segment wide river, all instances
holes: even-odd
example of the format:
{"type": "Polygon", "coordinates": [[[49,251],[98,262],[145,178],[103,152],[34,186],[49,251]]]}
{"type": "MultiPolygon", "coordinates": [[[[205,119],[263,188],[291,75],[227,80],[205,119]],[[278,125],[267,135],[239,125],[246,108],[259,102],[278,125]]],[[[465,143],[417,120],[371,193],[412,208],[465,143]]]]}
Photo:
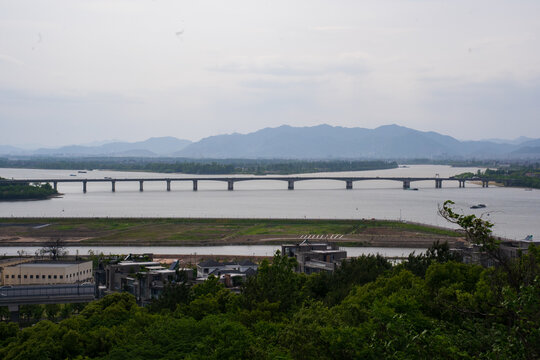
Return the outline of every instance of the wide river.
{"type": "MultiPolygon", "coordinates": [[[[540,190],[527,191],[521,188],[483,187],[468,182],[465,188],[459,188],[457,181],[445,181],[441,189],[436,189],[434,181],[414,182],[410,185],[419,191],[404,191],[401,182],[376,180],[355,182],[353,190],[346,190],[344,181],[320,180],[302,181],[295,183],[295,190],[289,192],[285,181],[240,181],[234,184],[234,191],[226,191],[227,183],[215,181],[199,181],[198,191],[192,191],[192,182],[173,182],[171,191],[167,192],[165,182],[145,182],[143,192],[139,192],[139,182],[116,182],[116,193],[111,193],[111,183],[88,183],[88,191],[84,195],[81,183],[58,183],[58,190],[63,193],[62,197],[39,201],[0,202],[0,217],[204,217],[247,218],[303,218],[354,219],[369,218],[402,220],[451,227],[437,212],[438,206],[449,198],[456,203],[456,207],[464,212],[479,215],[495,223],[494,232],[503,237],[521,239],[530,234],[536,238],[540,238],[540,190]],[[471,206],[480,203],[488,205],[485,209],[471,210],[471,206]]],[[[191,175],[106,171],[95,170],[82,173],[66,170],[11,169],[0,168],[0,177],[21,179],[28,178],[124,178],[187,177],[191,175]]],[[[477,168],[454,168],[447,166],[423,165],[412,165],[395,169],[355,172],[304,174],[297,176],[369,176],[392,177],[446,177],[467,171],[476,172],[477,168]]]]}

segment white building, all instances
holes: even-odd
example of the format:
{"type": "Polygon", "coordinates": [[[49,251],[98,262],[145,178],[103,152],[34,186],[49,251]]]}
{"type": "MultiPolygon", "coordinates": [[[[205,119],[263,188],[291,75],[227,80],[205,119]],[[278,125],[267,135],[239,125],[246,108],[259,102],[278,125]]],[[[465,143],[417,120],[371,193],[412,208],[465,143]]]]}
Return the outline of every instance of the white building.
{"type": "Polygon", "coordinates": [[[4,267],[1,275],[4,285],[36,285],[59,284],[67,284],[87,282],[93,280],[93,264],[91,260],[84,262],[34,262],[22,263],[10,266],[4,267]]]}

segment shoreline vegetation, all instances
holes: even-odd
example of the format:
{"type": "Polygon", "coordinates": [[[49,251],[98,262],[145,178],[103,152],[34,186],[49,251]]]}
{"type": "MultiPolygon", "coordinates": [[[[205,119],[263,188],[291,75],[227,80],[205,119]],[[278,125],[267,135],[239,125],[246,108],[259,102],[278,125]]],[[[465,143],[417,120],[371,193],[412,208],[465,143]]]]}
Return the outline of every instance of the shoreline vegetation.
{"type": "Polygon", "coordinates": [[[265,175],[283,175],[307,173],[376,170],[397,168],[398,164],[394,161],[376,160],[304,160],[270,159],[184,159],[162,158],[116,158],[104,157],[102,158],[34,158],[14,159],[0,158],[0,168],[26,168],[68,170],[93,169],[120,171],[134,171],[168,173],[180,173],[202,175],[242,174],[265,175]]]}
{"type": "MultiPolygon", "coordinates": [[[[18,183],[16,184],[0,184],[0,201],[8,201],[31,200],[42,200],[50,198],[59,194],[56,190],[52,188],[50,184],[46,183],[42,184],[18,183]]],[[[0,181],[4,179],[0,177],[0,181]]]]}
{"type": "Polygon", "coordinates": [[[489,179],[494,181],[498,186],[511,187],[519,187],[533,189],[531,188],[540,189],[540,168],[538,164],[525,166],[515,165],[500,167],[493,169],[488,168],[484,171],[479,170],[476,174],[469,172],[459,174],[454,177],[457,178],[467,178],[476,177],[480,179],[489,179]]]}
{"type": "Polygon", "coordinates": [[[385,220],[368,219],[356,220],[266,219],[160,218],[0,218],[0,246],[37,246],[53,239],[60,239],[68,246],[209,246],[232,245],[277,245],[287,242],[295,242],[312,235],[311,241],[331,241],[343,246],[409,247],[426,248],[436,241],[447,242],[451,245],[463,237],[462,233],[455,230],[422,224],[385,220]]]}

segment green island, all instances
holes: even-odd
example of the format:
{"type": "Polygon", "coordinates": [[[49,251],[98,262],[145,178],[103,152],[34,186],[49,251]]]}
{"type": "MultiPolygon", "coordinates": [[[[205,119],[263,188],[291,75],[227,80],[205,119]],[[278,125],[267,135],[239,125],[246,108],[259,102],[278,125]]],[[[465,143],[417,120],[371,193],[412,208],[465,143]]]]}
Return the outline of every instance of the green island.
{"type": "Polygon", "coordinates": [[[445,241],[452,243],[464,234],[451,229],[406,222],[369,219],[355,220],[270,219],[244,219],[170,218],[0,218],[0,242],[5,245],[31,245],[55,238],[61,239],[70,245],[180,245],[280,244],[288,240],[294,240],[306,235],[315,235],[326,237],[337,235],[333,241],[339,242],[341,246],[394,246],[427,248],[434,240],[445,241]]]}
{"type": "MultiPolygon", "coordinates": [[[[510,259],[497,257],[499,241],[491,236],[492,224],[474,216],[456,214],[447,201],[444,209],[446,217],[463,228],[469,240],[491,258],[499,260],[498,266],[486,267],[461,262],[459,255],[450,251],[448,244],[435,243],[425,254],[412,254],[401,263],[395,265],[379,255],[363,256],[346,261],[333,273],[302,274],[294,272],[296,261],[277,252],[271,261],[263,260],[256,275],[246,279],[239,294],[228,290],[214,277],[196,286],[181,282],[167,285],[161,296],[146,307],[139,307],[132,295],[125,292],[112,294],[88,304],[46,305],[24,305],[20,314],[27,323],[22,329],[16,323],[0,322],[0,358],[5,359],[348,359],[538,359],[540,355],[540,249],[531,244],[519,257],[510,259]]],[[[9,317],[8,308],[0,308],[0,317],[9,317]]]]}
{"type": "MultiPolygon", "coordinates": [[[[37,200],[46,199],[58,194],[58,192],[52,188],[50,184],[46,183],[44,184],[40,184],[18,183],[14,184],[4,183],[0,183],[0,201],[5,200],[37,200]]],[[[0,177],[0,180],[6,180],[4,179],[0,177]]]]}
{"type": "Polygon", "coordinates": [[[71,170],[84,169],[92,169],[126,171],[138,171],[168,173],[211,174],[253,174],[257,175],[274,174],[280,175],[325,172],[375,170],[397,168],[398,164],[394,161],[372,160],[285,160],[259,159],[255,160],[245,159],[203,159],[145,158],[110,158],[106,157],[90,158],[43,158],[30,158],[14,159],[0,158],[0,168],[26,168],[49,169],[67,169],[71,170]]]}
{"type": "Polygon", "coordinates": [[[514,164],[501,167],[501,165],[494,169],[488,168],[484,171],[479,171],[475,174],[469,172],[460,174],[455,176],[457,178],[470,178],[475,177],[483,180],[483,178],[493,180],[500,185],[511,187],[540,188],[540,164],[528,165],[518,165],[514,164]]]}

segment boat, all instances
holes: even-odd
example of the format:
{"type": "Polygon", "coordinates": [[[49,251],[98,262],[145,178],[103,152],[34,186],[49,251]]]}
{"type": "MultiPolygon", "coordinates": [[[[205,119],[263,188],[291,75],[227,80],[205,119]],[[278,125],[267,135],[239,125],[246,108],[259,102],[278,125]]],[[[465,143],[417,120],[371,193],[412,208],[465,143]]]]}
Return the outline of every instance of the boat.
{"type": "Polygon", "coordinates": [[[78,173],[87,173],[87,171],[79,170],[78,173]]]}
{"type": "Polygon", "coordinates": [[[474,205],[469,208],[471,209],[475,209],[486,208],[486,205],[484,204],[476,204],[478,205],[474,205]]]}
{"type": "Polygon", "coordinates": [[[71,174],[68,176],[78,176],[75,174],[71,174]]]}

